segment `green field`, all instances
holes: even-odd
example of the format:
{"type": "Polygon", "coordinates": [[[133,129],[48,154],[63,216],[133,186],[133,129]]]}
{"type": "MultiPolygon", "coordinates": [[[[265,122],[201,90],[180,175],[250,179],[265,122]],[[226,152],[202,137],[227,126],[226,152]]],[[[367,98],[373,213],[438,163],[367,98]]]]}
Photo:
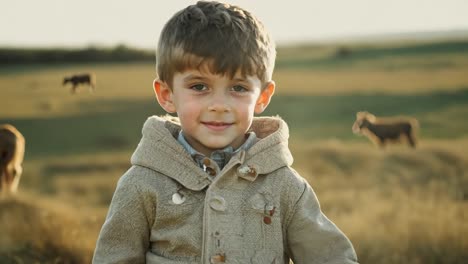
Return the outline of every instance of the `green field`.
{"type": "MultiPolygon", "coordinates": [[[[316,191],[324,211],[350,238],[355,246],[361,263],[465,263],[468,256],[468,151],[468,54],[468,41],[430,43],[389,43],[377,45],[343,45],[279,47],[275,78],[278,90],[264,115],[279,115],[289,123],[291,132],[291,148],[295,157],[294,167],[308,180],[316,191]],[[357,111],[366,110],[380,116],[408,115],[420,121],[419,146],[414,150],[398,144],[381,151],[365,138],[352,134],[351,129],[357,111]]],[[[23,133],[27,142],[23,176],[17,198],[0,200],[0,263],[88,263],[92,254],[97,234],[105,216],[116,182],[129,165],[129,158],[140,139],[142,124],[149,115],[163,114],[153,95],[154,64],[147,63],[28,65],[1,66],[0,71],[0,123],[12,123],[23,133]],[[92,71],[97,75],[97,90],[92,94],[82,87],[79,94],[72,95],[67,87],[62,87],[62,78],[68,74],[92,71]]]]}

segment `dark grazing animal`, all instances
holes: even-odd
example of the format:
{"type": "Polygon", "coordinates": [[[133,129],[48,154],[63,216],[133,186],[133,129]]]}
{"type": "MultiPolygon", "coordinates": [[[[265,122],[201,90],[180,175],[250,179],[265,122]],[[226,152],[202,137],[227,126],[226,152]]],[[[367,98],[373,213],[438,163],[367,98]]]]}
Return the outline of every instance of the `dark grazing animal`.
{"type": "Polygon", "coordinates": [[[415,118],[407,117],[379,118],[368,112],[358,112],[356,115],[356,120],[352,127],[352,131],[356,134],[362,134],[366,136],[377,145],[384,148],[387,142],[397,142],[406,141],[410,146],[414,148],[417,142],[416,134],[419,127],[419,123],[415,118]]]}
{"type": "Polygon", "coordinates": [[[24,156],[25,144],[25,140],[22,134],[14,127],[8,124],[0,125],[0,194],[11,194],[16,192],[22,172],[22,164],[24,156]]]}
{"type": "Polygon", "coordinates": [[[90,88],[91,93],[95,90],[96,80],[95,76],[96,75],[87,73],[85,74],[74,75],[67,77],[65,77],[63,81],[63,85],[67,85],[65,84],[70,83],[72,84],[71,91],[73,94],[76,93],[77,87],[82,84],[84,85],[88,85],[90,88]]]}

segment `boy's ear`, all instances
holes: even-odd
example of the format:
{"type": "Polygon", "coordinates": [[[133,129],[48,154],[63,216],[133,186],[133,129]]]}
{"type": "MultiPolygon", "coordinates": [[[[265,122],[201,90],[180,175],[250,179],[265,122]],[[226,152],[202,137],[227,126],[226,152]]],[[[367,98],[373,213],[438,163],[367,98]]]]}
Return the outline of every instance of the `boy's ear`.
{"type": "Polygon", "coordinates": [[[272,96],[273,96],[275,89],[275,82],[273,81],[269,81],[266,86],[262,91],[256,103],[255,108],[255,114],[259,114],[263,112],[267,107],[270,102],[272,96]]]}
{"type": "Polygon", "coordinates": [[[153,85],[156,96],[158,102],[165,111],[169,113],[174,113],[176,112],[176,108],[172,99],[172,91],[167,84],[167,83],[163,82],[158,79],[154,79],[153,85]]]}

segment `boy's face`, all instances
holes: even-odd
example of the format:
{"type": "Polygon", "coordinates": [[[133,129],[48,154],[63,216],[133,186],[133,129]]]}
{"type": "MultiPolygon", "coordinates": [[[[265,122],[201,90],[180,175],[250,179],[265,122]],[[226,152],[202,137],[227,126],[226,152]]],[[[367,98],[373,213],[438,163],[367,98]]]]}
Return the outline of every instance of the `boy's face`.
{"type": "Polygon", "coordinates": [[[159,104],[169,113],[177,112],[185,138],[196,150],[206,155],[210,155],[215,150],[231,146],[235,149],[244,143],[246,133],[252,124],[254,113],[259,114],[266,108],[274,91],[275,85],[272,81],[263,89],[261,81],[255,76],[247,76],[243,78],[239,72],[232,79],[227,75],[219,75],[211,73],[206,66],[198,70],[188,70],[174,75],[172,88],[157,79],[154,83],[155,89],[159,104]]]}

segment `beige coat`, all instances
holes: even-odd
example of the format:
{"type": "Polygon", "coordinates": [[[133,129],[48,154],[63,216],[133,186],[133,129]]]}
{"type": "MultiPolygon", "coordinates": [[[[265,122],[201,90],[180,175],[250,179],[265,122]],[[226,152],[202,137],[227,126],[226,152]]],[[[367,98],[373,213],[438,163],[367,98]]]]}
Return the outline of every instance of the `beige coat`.
{"type": "Polygon", "coordinates": [[[291,258],[296,264],[327,263],[333,264],[356,263],[356,254],[349,240],[333,223],[322,214],[317,198],[308,183],[290,167],[293,159],[288,148],[289,131],[285,122],[278,118],[267,117],[255,118],[252,128],[260,140],[248,150],[238,152],[221,171],[213,164],[207,163],[212,176],[201,169],[176,140],[180,127],[177,123],[154,116],[148,119],[143,128],[143,136],[131,160],[133,165],[119,180],[107,217],[98,239],[93,263],[159,263],[163,264],[214,263],[262,264],[288,263],[291,258]]]}

